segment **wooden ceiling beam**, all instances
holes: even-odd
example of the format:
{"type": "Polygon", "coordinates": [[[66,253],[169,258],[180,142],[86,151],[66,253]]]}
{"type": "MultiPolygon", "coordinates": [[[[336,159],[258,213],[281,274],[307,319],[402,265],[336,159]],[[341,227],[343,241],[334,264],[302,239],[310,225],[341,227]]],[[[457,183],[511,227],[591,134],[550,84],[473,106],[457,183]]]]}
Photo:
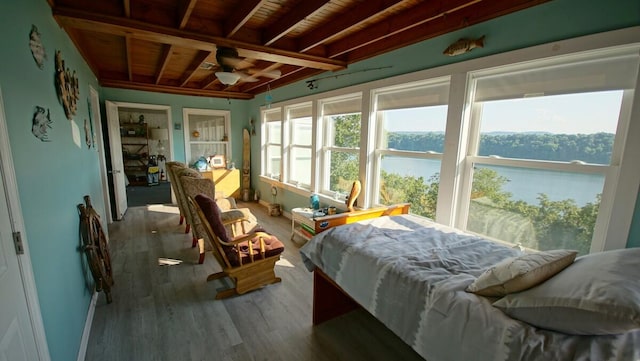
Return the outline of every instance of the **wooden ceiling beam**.
{"type": "Polygon", "coordinates": [[[206,89],[211,86],[216,85],[221,83],[215,74],[216,73],[211,73],[204,79],[200,82],[200,88],[202,89],[206,89]]]}
{"type": "Polygon", "coordinates": [[[400,4],[405,0],[371,0],[361,3],[354,8],[334,19],[331,19],[329,23],[315,29],[304,36],[298,42],[298,51],[305,52],[313,48],[329,41],[349,31],[353,28],[384,12],[391,10],[396,5],[400,4]]]}
{"type": "Polygon", "coordinates": [[[224,27],[224,33],[225,37],[230,38],[235,35],[258,10],[265,4],[270,0],[244,0],[238,8],[234,9],[234,11],[230,18],[225,22],[224,27]]]}
{"type": "Polygon", "coordinates": [[[126,18],[130,18],[131,16],[131,11],[130,0],[123,0],[123,11],[124,15],[126,18]]]}
{"type": "Polygon", "coordinates": [[[185,28],[189,20],[197,2],[197,0],[185,0],[180,2],[180,7],[178,17],[178,28],[181,29],[185,28]]]}
{"type": "MultiPolygon", "coordinates": [[[[348,55],[348,60],[350,63],[362,60],[421,41],[432,38],[498,17],[503,15],[546,2],[551,0],[512,0],[508,4],[502,3],[495,3],[489,4],[485,2],[475,4],[455,12],[449,13],[447,16],[439,17],[416,29],[412,29],[409,31],[397,33],[373,44],[351,51],[348,55]]],[[[479,37],[484,34],[478,34],[479,37]]]]}
{"type": "Polygon", "coordinates": [[[474,4],[482,0],[449,0],[447,1],[429,1],[423,2],[403,12],[388,18],[381,22],[377,23],[347,37],[328,45],[327,50],[327,56],[333,58],[369,45],[398,33],[414,29],[418,29],[426,23],[438,17],[445,16],[449,13],[474,4]]]}
{"type": "Polygon", "coordinates": [[[163,85],[157,85],[145,83],[106,79],[101,80],[101,85],[105,87],[110,87],[127,89],[175,94],[185,95],[202,96],[235,99],[252,99],[253,95],[248,93],[232,92],[217,91],[195,88],[191,88],[163,85]]]}
{"type": "Polygon", "coordinates": [[[112,34],[122,36],[130,35],[134,38],[158,43],[176,45],[183,47],[208,51],[215,51],[216,45],[237,48],[240,56],[260,59],[268,61],[332,71],[344,69],[348,65],[343,61],[306,54],[254,44],[183,30],[151,24],[136,20],[61,7],[54,7],[53,14],[57,21],[65,27],[112,34]]]}
{"type": "Polygon", "coordinates": [[[164,46],[163,44],[163,52],[160,58],[160,65],[158,71],[156,75],[155,84],[159,84],[169,62],[169,59],[173,51],[173,47],[174,46],[165,44],[164,46]]]}
{"type": "Polygon", "coordinates": [[[180,82],[182,87],[184,87],[192,77],[196,71],[201,65],[211,54],[211,52],[203,51],[199,51],[194,58],[187,69],[184,72],[180,82]]]}
{"type": "Polygon", "coordinates": [[[298,4],[293,10],[288,12],[277,21],[264,30],[263,35],[263,43],[265,46],[269,46],[285,35],[294,28],[307,17],[312,15],[321,9],[325,4],[329,2],[328,0],[306,0],[298,3],[298,4]]]}

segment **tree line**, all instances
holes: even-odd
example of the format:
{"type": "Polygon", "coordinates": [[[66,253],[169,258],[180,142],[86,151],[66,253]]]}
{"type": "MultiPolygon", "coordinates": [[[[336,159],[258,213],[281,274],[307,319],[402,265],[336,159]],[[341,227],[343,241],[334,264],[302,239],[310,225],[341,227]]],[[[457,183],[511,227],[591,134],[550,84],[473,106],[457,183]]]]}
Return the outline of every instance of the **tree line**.
{"type": "MultiPolygon", "coordinates": [[[[523,133],[486,133],[480,135],[479,156],[497,155],[502,157],[528,159],[537,159],[555,161],[570,161],[579,160],[587,163],[606,164],[610,162],[614,139],[614,134],[608,133],[580,134],[523,133]]],[[[387,136],[388,148],[412,151],[429,151],[444,152],[444,132],[389,132],[387,136]]]]}

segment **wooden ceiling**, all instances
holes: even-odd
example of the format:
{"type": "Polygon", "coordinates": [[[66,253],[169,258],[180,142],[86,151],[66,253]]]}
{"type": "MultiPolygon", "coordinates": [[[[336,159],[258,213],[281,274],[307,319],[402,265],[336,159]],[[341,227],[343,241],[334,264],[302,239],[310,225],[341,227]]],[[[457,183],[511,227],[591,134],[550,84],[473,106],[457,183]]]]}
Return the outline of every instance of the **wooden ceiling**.
{"type": "Polygon", "coordinates": [[[249,99],[261,92],[312,77],[322,72],[345,69],[352,63],[481,22],[548,1],[542,0],[253,0],[48,0],[56,20],[67,32],[103,86],[179,94],[240,99],[249,99]],[[235,48],[243,62],[235,68],[254,78],[251,82],[241,80],[233,86],[223,85],[214,74],[221,69],[216,60],[217,47],[235,48]],[[274,79],[274,70],[282,75],[274,79]]]}

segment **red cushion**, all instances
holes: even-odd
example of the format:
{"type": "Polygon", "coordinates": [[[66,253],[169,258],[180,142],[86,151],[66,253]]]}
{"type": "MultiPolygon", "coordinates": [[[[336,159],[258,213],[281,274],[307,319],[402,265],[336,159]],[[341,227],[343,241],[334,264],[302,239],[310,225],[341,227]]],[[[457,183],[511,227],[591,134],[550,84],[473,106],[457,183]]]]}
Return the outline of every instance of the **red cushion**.
{"type": "MultiPolygon", "coordinates": [[[[268,235],[268,237],[263,237],[265,245],[265,258],[267,258],[281,254],[284,250],[284,244],[276,237],[272,235],[268,235]]],[[[246,264],[252,261],[250,259],[248,242],[242,242],[240,245],[240,256],[242,259],[242,264],[246,264]]],[[[262,259],[262,256],[260,252],[260,241],[259,243],[260,236],[256,236],[251,240],[254,260],[262,259]]],[[[226,250],[227,257],[232,265],[237,266],[240,264],[238,258],[239,258],[237,249],[234,248],[226,250]]],[[[237,237],[243,237],[241,235],[237,237]]]]}
{"type": "Polygon", "coordinates": [[[230,242],[230,239],[224,226],[222,222],[221,216],[221,212],[218,206],[214,200],[210,197],[202,193],[195,196],[195,200],[200,207],[207,220],[216,236],[224,242],[230,242]]]}

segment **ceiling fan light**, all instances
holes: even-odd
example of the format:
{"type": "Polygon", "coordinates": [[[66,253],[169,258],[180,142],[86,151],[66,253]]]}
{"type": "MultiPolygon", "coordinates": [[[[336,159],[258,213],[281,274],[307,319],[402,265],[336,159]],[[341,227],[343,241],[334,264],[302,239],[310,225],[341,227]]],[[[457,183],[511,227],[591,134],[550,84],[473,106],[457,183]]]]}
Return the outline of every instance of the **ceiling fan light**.
{"type": "Polygon", "coordinates": [[[221,82],[226,85],[232,85],[236,84],[241,77],[237,74],[230,72],[216,72],[215,74],[216,76],[220,81],[221,82]]]}

